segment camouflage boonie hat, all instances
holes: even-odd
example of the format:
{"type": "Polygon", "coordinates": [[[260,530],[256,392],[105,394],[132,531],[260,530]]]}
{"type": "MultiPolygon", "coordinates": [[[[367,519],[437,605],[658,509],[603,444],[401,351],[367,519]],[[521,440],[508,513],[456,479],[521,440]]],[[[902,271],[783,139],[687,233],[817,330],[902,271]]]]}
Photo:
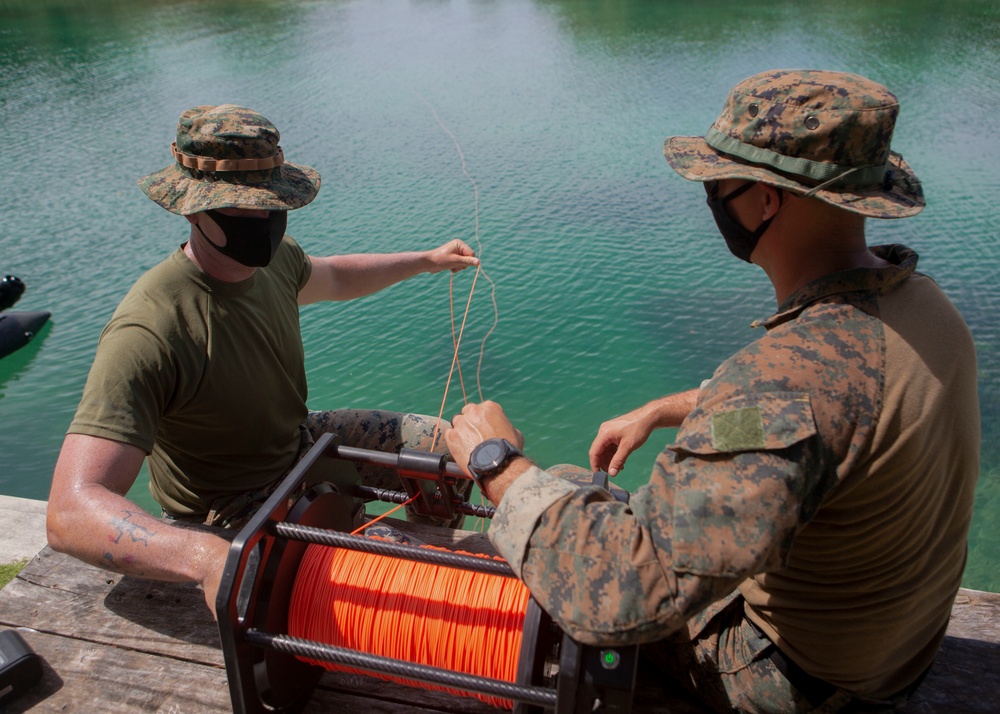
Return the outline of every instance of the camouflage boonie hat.
{"type": "Polygon", "coordinates": [[[850,211],[876,218],[898,218],[916,215],[925,205],[921,184],[903,158],[889,148],[899,107],[897,98],[882,85],[854,74],[813,70],[775,70],[752,76],[734,87],[721,114],[704,137],[669,136],[664,144],[664,156],[677,173],[690,180],[705,181],[733,178],[756,181],[815,198],[850,211]]]}
{"type": "Polygon", "coordinates": [[[139,179],[139,187],[152,200],[170,212],[181,215],[222,208],[244,208],[282,211],[303,207],[314,199],[320,187],[319,173],[314,168],[286,163],[279,143],[279,132],[269,120],[251,109],[231,104],[198,106],[184,112],[179,118],[175,142],[170,147],[175,163],[167,168],[139,179]]]}

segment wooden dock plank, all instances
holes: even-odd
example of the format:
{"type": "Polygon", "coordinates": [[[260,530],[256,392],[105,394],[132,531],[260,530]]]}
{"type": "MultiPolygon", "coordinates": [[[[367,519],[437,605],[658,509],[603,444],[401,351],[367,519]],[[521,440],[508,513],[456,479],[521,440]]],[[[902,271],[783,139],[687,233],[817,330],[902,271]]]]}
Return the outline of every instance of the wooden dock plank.
{"type": "Polygon", "coordinates": [[[937,714],[945,712],[987,714],[1000,711],[1000,594],[962,589],[956,598],[946,637],[922,686],[901,711],[907,714],[937,714]]]}
{"type": "Polygon", "coordinates": [[[45,588],[52,588],[89,597],[102,597],[109,593],[122,579],[122,575],[96,568],[80,568],[75,565],[76,560],[70,556],[56,552],[44,546],[31,562],[30,567],[20,572],[19,578],[24,581],[45,588]]]}
{"type": "Polygon", "coordinates": [[[131,714],[135,712],[168,712],[182,714],[197,712],[230,711],[231,706],[225,670],[121,647],[67,638],[63,636],[22,630],[24,639],[45,661],[42,681],[8,705],[4,712],[101,712],[105,714],[131,714]]]}
{"type": "Polygon", "coordinates": [[[111,575],[46,549],[3,590],[0,624],[30,628],[41,632],[69,636],[85,642],[129,648],[159,656],[181,659],[217,666],[223,666],[217,628],[205,604],[201,591],[192,584],[163,583],[111,575]],[[114,580],[114,585],[97,585],[114,580]],[[42,578],[35,565],[42,566],[42,578]],[[53,567],[54,559],[62,567],[53,567]]]}
{"type": "MultiPolygon", "coordinates": [[[[58,712],[73,713],[132,714],[136,712],[161,712],[176,714],[232,711],[225,668],[205,666],[126,648],[93,643],[83,646],[56,635],[22,630],[21,635],[35,651],[45,653],[43,680],[24,695],[0,708],[9,714],[58,712]]],[[[341,675],[321,682],[302,714],[361,711],[370,714],[470,714],[497,710],[470,700],[466,703],[445,697],[443,707],[427,704],[413,705],[413,690],[395,684],[378,682],[356,675],[341,675]]]]}

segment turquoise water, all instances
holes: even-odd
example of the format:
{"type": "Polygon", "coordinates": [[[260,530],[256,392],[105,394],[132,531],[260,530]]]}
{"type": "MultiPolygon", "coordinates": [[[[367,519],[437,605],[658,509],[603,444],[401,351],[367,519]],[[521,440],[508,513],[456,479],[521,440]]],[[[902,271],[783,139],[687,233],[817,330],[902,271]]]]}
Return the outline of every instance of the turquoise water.
{"type": "MultiPolygon", "coordinates": [[[[668,134],[702,134],[721,109],[728,88],[747,75],[777,67],[818,67],[862,73],[888,85],[903,106],[894,142],[924,181],[929,206],[916,219],[868,224],[871,243],[904,242],[921,253],[921,269],[935,277],[969,321],[979,351],[984,448],[966,586],[1000,591],[1000,335],[997,331],[1000,203],[996,118],[1000,115],[1000,10],[995,2],[796,2],[342,1],[0,0],[0,272],[19,275],[29,286],[18,308],[52,310],[53,321],[31,345],[0,363],[0,493],[44,499],[61,440],[77,403],[101,328],[133,280],[184,240],[186,223],[149,202],[135,186],[136,178],[167,165],[176,116],[189,105],[237,102],[256,108],[278,124],[288,160],[318,167],[325,182],[316,202],[290,216],[289,231],[312,253],[429,248],[457,235],[475,244],[476,204],[457,149],[434,115],[454,134],[479,193],[478,227],[484,267],[495,284],[500,321],[486,343],[480,378],[483,396],[498,400],[525,434],[529,453],[541,463],[584,462],[599,423],[664,393],[696,386],[725,357],[757,336],[747,325],[773,309],[773,296],[763,273],[728,256],[696,186],[677,177],[662,160],[661,143],[668,134]]],[[[314,408],[381,407],[438,414],[451,357],[448,277],[423,276],[361,301],[303,309],[311,404],[314,408]]],[[[475,292],[461,354],[466,390],[475,400],[480,344],[494,320],[489,284],[480,280],[475,292]]],[[[646,479],[655,454],[672,435],[665,432],[633,456],[620,481],[633,488],[646,479]]],[[[464,309],[473,273],[466,271],[454,281],[457,310],[464,309]]],[[[455,377],[444,413],[459,411],[463,395],[455,377]]],[[[142,481],[132,495],[152,507],[142,481]]]]}

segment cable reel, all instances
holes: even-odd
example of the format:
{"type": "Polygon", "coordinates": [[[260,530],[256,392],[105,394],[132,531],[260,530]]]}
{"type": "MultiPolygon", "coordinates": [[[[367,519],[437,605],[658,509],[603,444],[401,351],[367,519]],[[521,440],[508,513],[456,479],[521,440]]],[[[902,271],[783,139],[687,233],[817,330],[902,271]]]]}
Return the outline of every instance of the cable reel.
{"type": "Polygon", "coordinates": [[[325,434],[313,446],[232,542],[220,585],[216,608],[233,709],[237,714],[294,713],[305,707],[325,669],[304,660],[321,661],[420,683],[443,686],[474,696],[483,695],[511,700],[515,714],[606,712],[630,713],[637,669],[638,647],[596,647],[582,644],[563,633],[532,597],[527,602],[515,683],[392,658],[289,635],[289,608],[299,566],[308,545],[317,544],[512,578],[517,576],[503,561],[349,535],[365,521],[364,504],[367,499],[401,503],[416,495],[417,512],[449,518],[457,513],[491,518],[494,509],[469,503],[459,497],[453,486],[466,475],[444,455],[404,449],[398,455],[337,445],[334,435],[325,434]],[[356,463],[394,468],[399,474],[406,493],[362,487],[356,463]]]}

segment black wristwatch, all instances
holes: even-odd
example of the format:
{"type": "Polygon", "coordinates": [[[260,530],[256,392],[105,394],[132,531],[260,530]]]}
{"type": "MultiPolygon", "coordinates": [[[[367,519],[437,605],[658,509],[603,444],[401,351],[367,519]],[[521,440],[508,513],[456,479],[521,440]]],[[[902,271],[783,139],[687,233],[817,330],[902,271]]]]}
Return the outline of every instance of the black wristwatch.
{"type": "Polygon", "coordinates": [[[482,479],[494,476],[500,473],[512,459],[523,455],[519,449],[506,439],[500,438],[492,438],[478,444],[470,455],[468,467],[477,485],[481,485],[482,479]]]}

